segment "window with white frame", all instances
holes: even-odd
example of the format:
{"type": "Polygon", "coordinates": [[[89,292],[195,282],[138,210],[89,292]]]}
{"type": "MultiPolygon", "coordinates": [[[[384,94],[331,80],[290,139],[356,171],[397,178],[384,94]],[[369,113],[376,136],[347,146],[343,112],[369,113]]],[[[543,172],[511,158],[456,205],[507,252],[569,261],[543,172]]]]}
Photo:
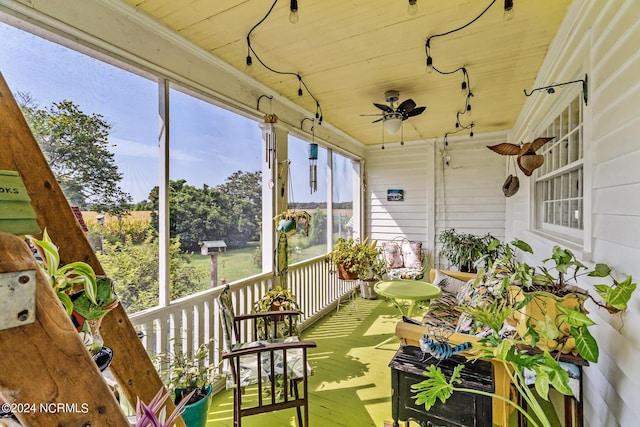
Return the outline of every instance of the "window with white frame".
{"type": "Polygon", "coordinates": [[[581,95],[576,95],[549,124],[540,136],[556,138],[544,145],[538,154],[544,154],[544,164],[535,172],[535,194],[536,228],[547,233],[553,234],[576,241],[581,241],[584,227],[583,190],[583,155],[584,151],[583,136],[583,105],[581,101],[581,95]]]}

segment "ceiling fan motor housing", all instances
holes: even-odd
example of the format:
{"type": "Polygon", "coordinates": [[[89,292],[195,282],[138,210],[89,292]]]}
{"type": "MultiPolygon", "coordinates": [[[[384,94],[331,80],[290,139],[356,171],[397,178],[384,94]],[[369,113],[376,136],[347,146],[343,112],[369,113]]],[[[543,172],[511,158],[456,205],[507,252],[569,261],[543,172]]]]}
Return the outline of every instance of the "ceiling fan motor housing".
{"type": "Polygon", "coordinates": [[[399,99],[399,91],[395,90],[389,90],[385,92],[385,98],[387,102],[393,103],[398,101],[399,99]]]}

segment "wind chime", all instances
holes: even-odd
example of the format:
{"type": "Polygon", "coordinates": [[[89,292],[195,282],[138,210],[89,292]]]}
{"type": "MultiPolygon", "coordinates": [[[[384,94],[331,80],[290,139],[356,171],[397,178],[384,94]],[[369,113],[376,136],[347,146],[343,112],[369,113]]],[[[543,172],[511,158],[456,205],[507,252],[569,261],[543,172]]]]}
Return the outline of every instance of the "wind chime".
{"type": "Polygon", "coordinates": [[[277,123],[278,118],[276,114],[270,114],[265,114],[264,118],[264,122],[269,125],[269,130],[265,132],[266,151],[266,156],[265,161],[267,162],[269,169],[276,163],[276,151],[277,141],[275,129],[273,124],[277,123]]]}
{"type": "Polygon", "coordinates": [[[309,145],[309,150],[310,172],[309,176],[310,188],[311,195],[312,194],[317,191],[317,169],[318,149],[318,145],[315,141],[315,124],[312,127],[312,141],[309,145]]]}

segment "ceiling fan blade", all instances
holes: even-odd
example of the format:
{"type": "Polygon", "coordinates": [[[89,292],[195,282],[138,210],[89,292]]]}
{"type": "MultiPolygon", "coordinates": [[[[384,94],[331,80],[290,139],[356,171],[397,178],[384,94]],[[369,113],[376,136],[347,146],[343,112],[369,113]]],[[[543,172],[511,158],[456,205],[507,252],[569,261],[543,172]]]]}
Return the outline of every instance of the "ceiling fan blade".
{"type": "Polygon", "coordinates": [[[373,121],[371,122],[374,123],[384,120],[383,119],[385,118],[383,117],[380,118],[373,121]]]}
{"type": "Polygon", "coordinates": [[[393,111],[394,110],[390,107],[384,104],[373,103],[373,105],[385,112],[392,113],[393,111]]]}
{"type": "Polygon", "coordinates": [[[411,99],[408,99],[404,101],[397,107],[396,111],[401,113],[403,116],[407,114],[411,111],[416,107],[416,103],[411,99]]]}
{"type": "Polygon", "coordinates": [[[421,114],[427,108],[424,106],[420,106],[422,107],[417,107],[407,113],[403,115],[403,117],[405,120],[410,117],[416,116],[421,114]]]}

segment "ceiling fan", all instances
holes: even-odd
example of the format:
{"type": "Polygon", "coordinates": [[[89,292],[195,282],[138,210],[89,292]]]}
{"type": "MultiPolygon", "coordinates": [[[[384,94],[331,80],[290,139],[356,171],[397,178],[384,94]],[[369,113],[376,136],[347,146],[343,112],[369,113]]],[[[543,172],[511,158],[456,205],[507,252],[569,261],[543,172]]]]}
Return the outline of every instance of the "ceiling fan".
{"type": "Polygon", "coordinates": [[[397,132],[401,127],[403,121],[411,117],[419,115],[427,108],[425,106],[417,107],[415,102],[411,99],[404,100],[399,105],[395,106],[399,99],[399,91],[395,90],[390,90],[385,92],[385,98],[389,105],[374,103],[372,104],[383,112],[376,115],[383,116],[373,121],[373,123],[383,121],[384,128],[388,133],[393,134],[397,132]]]}

